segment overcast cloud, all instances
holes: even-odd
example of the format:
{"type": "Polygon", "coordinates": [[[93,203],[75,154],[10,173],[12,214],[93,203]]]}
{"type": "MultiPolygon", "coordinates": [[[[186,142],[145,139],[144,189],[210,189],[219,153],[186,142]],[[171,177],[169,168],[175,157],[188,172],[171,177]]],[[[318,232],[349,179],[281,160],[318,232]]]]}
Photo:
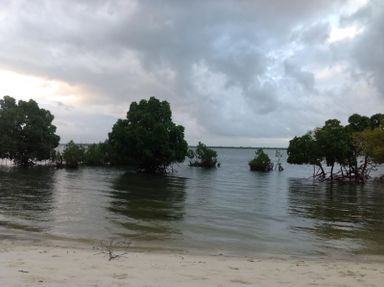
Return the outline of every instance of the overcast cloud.
{"type": "Polygon", "coordinates": [[[327,118],[338,118],[345,122],[350,114],[355,112],[368,115],[384,111],[384,5],[382,1],[325,1],[292,0],[218,1],[101,1],[14,1],[0,1],[0,82],[10,83],[12,79],[31,78],[31,83],[44,83],[34,90],[29,89],[25,80],[6,85],[1,93],[20,98],[35,98],[42,106],[51,110],[63,142],[73,139],[78,142],[91,142],[104,140],[117,118],[125,117],[131,101],[154,96],[171,103],[174,120],[186,127],[186,137],[190,144],[196,144],[199,140],[212,145],[258,145],[287,146],[289,139],[321,125],[327,118]]]}

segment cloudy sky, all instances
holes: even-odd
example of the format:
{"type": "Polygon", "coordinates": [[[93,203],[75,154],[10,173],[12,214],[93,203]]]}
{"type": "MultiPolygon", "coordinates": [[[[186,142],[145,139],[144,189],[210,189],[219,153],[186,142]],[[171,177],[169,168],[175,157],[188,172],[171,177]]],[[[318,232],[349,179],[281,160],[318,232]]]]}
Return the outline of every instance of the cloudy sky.
{"type": "Polygon", "coordinates": [[[172,108],[174,121],[186,127],[186,138],[190,144],[196,144],[199,140],[211,145],[287,146],[289,139],[321,125],[327,118],[339,118],[344,124],[350,114],[357,113],[368,115],[384,111],[384,2],[380,0],[312,0],[257,0],[145,1],[61,0],[54,1],[0,0],[0,95],[9,95],[19,99],[33,98],[55,115],[55,124],[64,143],[71,139],[80,142],[95,142],[104,140],[117,118],[124,118],[131,102],[152,96],[169,101],[172,108]]]}

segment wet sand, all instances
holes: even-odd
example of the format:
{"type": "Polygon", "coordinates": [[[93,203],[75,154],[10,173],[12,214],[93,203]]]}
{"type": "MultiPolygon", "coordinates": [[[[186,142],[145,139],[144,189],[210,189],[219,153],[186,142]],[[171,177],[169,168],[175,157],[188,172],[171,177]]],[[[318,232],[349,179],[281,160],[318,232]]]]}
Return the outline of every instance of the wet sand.
{"type": "Polygon", "coordinates": [[[164,253],[151,251],[140,252],[132,250],[116,250],[106,247],[69,246],[52,244],[46,245],[15,242],[4,240],[0,242],[0,286],[154,286],[307,286],[383,286],[384,278],[384,261],[382,257],[357,257],[346,260],[306,257],[251,257],[204,256],[187,254],[164,253]],[[117,257],[109,261],[111,255],[117,257]]]}

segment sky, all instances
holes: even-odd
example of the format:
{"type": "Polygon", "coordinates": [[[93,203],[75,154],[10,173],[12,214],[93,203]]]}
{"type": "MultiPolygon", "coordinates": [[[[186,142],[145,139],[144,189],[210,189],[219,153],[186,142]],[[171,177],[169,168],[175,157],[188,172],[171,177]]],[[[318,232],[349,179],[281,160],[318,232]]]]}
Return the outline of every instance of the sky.
{"type": "Polygon", "coordinates": [[[352,113],[370,115],[384,111],[384,1],[378,0],[289,0],[219,0],[184,1],[176,0],[105,1],[67,0],[0,0],[0,96],[8,95],[21,100],[33,99],[55,116],[54,123],[63,143],[73,140],[80,143],[104,141],[117,119],[125,117],[131,102],[153,96],[170,103],[174,122],[184,126],[186,139],[191,146],[201,141],[209,145],[238,146],[265,146],[286,147],[290,139],[322,125],[329,118],[339,118],[344,125],[352,113]]]}

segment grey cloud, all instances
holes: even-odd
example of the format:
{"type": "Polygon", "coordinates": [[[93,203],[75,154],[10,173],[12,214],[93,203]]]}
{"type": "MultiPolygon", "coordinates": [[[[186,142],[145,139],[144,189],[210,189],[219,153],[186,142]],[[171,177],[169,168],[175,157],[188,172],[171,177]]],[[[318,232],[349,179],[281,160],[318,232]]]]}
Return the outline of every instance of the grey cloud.
{"type": "Polygon", "coordinates": [[[307,26],[302,27],[293,33],[292,38],[292,40],[296,41],[300,41],[310,45],[321,44],[322,44],[326,41],[329,36],[330,30],[330,25],[327,21],[323,21],[310,25],[312,26],[306,27],[307,26]]]}
{"type": "MultiPolygon", "coordinates": [[[[369,4],[359,9],[351,15],[343,15],[341,16],[339,21],[342,26],[346,26],[357,23],[362,24],[362,23],[367,24],[372,16],[372,9],[373,9],[372,5],[369,4]]],[[[373,5],[377,4],[378,2],[374,0],[370,2],[374,4],[373,5]]]]}
{"type": "Polygon", "coordinates": [[[287,75],[296,79],[299,84],[305,89],[310,92],[315,93],[315,81],[313,73],[304,70],[293,63],[288,61],[285,61],[284,66],[286,75],[287,75]]]}
{"type": "Polygon", "coordinates": [[[367,72],[368,80],[372,79],[384,98],[384,81],[383,83],[384,75],[384,7],[382,2],[377,1],[373,1],[367,9],[366,7],[366,11],[370,11],[370,13],[363,11],[363,14],[358,13],[354,16],[360,21],[365,22],[365,31],[358,37],[357,37],[353,43],[351,55],[351,61],[355,62],[361,70],[367,72]]]}
{"type": "MultiPolygon", "coordinates": [[[[180,123],[196,128],[189,133],[192,138],[198,138],[200,132],[212,138],[237,137],[254,141],[259,137],[279,138],[292,135],[293,130],[303,130],[312,123],[311,111],[315,110],[307,100],[308,91],[322,97],[327,95],[315,90],[316,83],[313,71],[307,68],[308,64],[316,67],[333,63],[331,52],[324,43],[329,33],[329,24],[322,19],[331,13],[337,13],[346,1],[310,1],[304,0],[282,1],[275,0],[243,1],[145,1],[42,1],[13,1],[2,7],[8,12],[1,14],[0,67],[40,76],[61,80],[80,86],[89,92],[83,97],[86,105],[112,105],[120,109],[123,117],[131,100],[152,96],[170,101],[177,117],[190,122],[180,123]],[[282,57],[270,57],[271,52],[285,49],[282,57]],[[202,69],[196,77],[196,66],[202,69]]],[[[68,114],[63,113],[57,117],[66,128],[59,129],[66,134],[72,134],[68,114]]],[[[90,138],[101,137],[101,133],[91,128],[88,132],[90,138]]],[[[84,116],[84,123],[94,126],[92,116],[84,116]]],[[[105,123],[112,125],[114,114],[105,123]]],[[[369,61],[362,58],[361,67],[369,61]]],[[[105,135],[107,128],[104,124],[102,129],[105,135]]]]}
{"type": "Polygon", "coordinates": [[[112,125],[116,122],[116,118],[111,116],[98,113],[86,113],[80,109],[72,108],[74,109],[68,110],[54,107],[50,110],[55,113],[55,123],[57,127],[57,132],[61,137],[61,142],[66,143],[72,139],[82,143],[88,143],[104,141],[111,130],[112,125]]]}
{"type": "Polygon", "coordinates": [[[67,111],[69,111],[73,108],[71,106],[67,105],[60,101],[56,101],[53,103],[57,103],[55,104],[60,108],[62,108],[67,111]]]}
{"type": "Polygon", "coordinates": [[[344,28],[353,25],[359,27],[363,31],[351,40],[347,39],[337,42],[333,46],[333,50],[335,57],[335,61],[347,63],[348,69],[347,71],[355,81],[363,79],[380,94],[384,100],[384,84],[382,80],[384,77],[384,7],[381,1],[372,0],[363,7],[351,15],[345,15],[340,18],[340,23],[344,28]]]}

